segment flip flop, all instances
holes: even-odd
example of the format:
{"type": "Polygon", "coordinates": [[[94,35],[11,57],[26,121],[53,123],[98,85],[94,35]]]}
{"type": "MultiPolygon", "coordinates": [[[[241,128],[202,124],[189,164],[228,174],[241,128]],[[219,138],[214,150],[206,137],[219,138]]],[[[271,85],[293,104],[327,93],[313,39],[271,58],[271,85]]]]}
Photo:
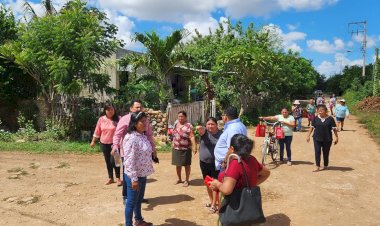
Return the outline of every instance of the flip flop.
{"type": "Polygon", "coordinates": [[[318,172],[322,170],[319,168],[316,169],[311,172],[318,172]]]}
{"type": "Polygon", "coordinates": [[[173,184],[175,185],[183,183],[183,181],[182,180],[178,180],[173,184]]]}
{"type": "Polygon", "coordinates": [[[114,183],[116,182],[112,179],[109,179],[105,184],[105,185],[109,185],[113,183],[114,183]]]}
{"type": "Polygon", "coordinates": [[[205,207],[209,208],[213,205],[211,203],[205,203],[205,207]]]}
{"type": "Polygon", "coordinates": [[[211,214],[214,214],[218,212],[218,208],[215,206],[211,206],[209,210],[210,215],[211,214]]]}
{"type": "Polygon", "coordinates": [[[188,181],[184,181],[183,183],[183,187],[188,187],[189,186],[189,182],[188,181]]]}

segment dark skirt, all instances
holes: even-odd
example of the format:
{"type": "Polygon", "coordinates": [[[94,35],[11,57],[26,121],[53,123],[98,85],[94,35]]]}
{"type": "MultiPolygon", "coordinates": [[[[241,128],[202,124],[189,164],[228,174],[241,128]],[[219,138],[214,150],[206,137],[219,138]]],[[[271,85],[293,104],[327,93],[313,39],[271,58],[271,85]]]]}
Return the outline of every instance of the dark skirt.
{"type": "Polygon", "coordinates": [[[191,164],[192,157],[192,153],[191,149],[182,150],[178,150],[174,149],[172,151],[172,165],[181,166],[190,166],[191,164]]]}

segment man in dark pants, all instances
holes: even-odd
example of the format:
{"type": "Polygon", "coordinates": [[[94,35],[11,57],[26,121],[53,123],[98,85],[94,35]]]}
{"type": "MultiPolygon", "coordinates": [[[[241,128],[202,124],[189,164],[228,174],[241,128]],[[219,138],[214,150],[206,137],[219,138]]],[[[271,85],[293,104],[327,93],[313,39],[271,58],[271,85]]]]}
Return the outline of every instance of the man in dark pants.
{"type": "MultiPolygon", "coordinates": [[[[140,100],[132,100],[130,106],[130,113],[129,113],[121,118],[118,123],[115,133],[113,137],[113,142],[112,155],[115,151],[116,150],[120,150],[121,143],[127,131],[128,126],[130,121],[131,113],[132,113],[144,110],[142,104],[140,100]]],[[[152,146],[153,150],[153,157],[157,157],[157,152],[156,152],[152,129],[148,120],[147,119],[145,134],[150,142],[152,146]]],[[[123,189],[122,193],[123,197],[123,203],[127,197],[127,190],[123,182],[123,189]]],[[[142,202],[148,202],[148,200],[144,198],[142,202]]],[[[123,169],[123,180],[125,176],[124,171],[124,166],[123,169]]],[[[124,154],[120,153],[123,158],[124,154]]]]}

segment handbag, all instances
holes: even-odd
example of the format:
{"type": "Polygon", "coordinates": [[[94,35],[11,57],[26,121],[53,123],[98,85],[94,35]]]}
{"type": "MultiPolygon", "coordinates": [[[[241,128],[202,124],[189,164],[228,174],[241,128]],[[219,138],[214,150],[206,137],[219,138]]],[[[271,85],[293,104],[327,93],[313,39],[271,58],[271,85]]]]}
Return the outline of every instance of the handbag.
{"type": "MultiPolygon", "coordinates": [[[[243,170],[243,175],[246,186],[242,189],[235,189],[229,196],[225,196],[220,208],[219,215],[219,220],[223,226],[231,226],[248,225],[258,223],[262,223],[266,221],[263,213],[260,187],[257,186],[253,187],[249,186],[248,177],[246,171],[240,157],[232,153],[229,157],[233,156],[237,156],[238,161],[241,166],[243,170]]],[[[228,169],[228,164],[227,166],[226,172],[228,169]]]]}
{"type": "Polygon", "coordinates": [[[284,139],[285,137],[284,131],[282,127],[276,127],[275,130],[275,135],[276,139],[284,139]]]}
{"type": "Polygon", "coordinates": [[[256,128],[255,136],[258,137],[265,137],[266,125],[259,123],[256,128]]]}

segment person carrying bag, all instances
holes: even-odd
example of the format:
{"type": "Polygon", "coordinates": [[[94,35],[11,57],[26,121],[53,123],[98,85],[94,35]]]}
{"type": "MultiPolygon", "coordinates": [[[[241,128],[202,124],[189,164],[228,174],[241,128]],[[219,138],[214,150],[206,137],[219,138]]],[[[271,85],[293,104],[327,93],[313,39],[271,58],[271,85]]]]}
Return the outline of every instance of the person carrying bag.
{"type": "Polygon", "coordinates": [[[210,187],[214,190],[218,191],[225,197],[221,203],[219,214],[219,220],[222,226],[242,226],[265,222],[265,219],[262,208],[261,193],[260,189],[257,185],[263,182],[269,177],[270,173],[268,169],[257,161],[255,157],[250,155],[254,145],[253,141],[248,138],[245,135],[237,134],[231,138],[231,146],[229,149],[226,159],[227,167],[225,171],[219,174],[219,180],[214,180],[210,182],[210,187]]]}

